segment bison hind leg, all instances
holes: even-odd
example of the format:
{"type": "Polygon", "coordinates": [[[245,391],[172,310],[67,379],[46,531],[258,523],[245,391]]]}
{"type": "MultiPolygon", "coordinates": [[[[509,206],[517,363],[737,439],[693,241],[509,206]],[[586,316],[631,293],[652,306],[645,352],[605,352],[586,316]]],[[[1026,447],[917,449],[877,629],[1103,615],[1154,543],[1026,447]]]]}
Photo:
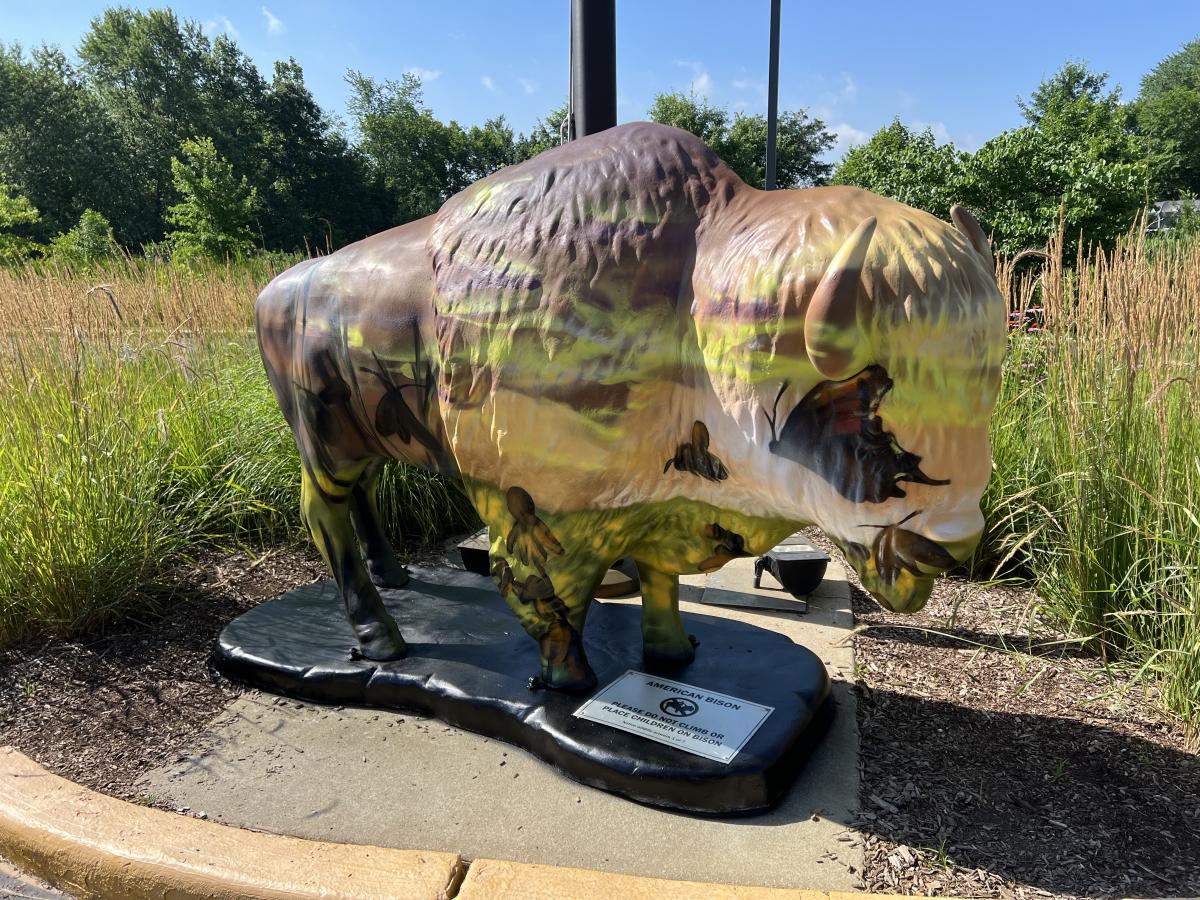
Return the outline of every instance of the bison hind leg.
{"type": "Polygon", "coordinates": [[[394,620],[386,610],[375,586],[371,581],[358,546],[351,520],[352,495],[364,467],[360,464],[330,476],[305,466],[302,476],[301,505],[304,522],[333,575],[358,644],[351,652],[352,656],[381,661],[400,659],[407,653],[406,645],[394,620]]]}
{"type": "Polygon", "coordinates": [[[352,492],[350,499],[350,510],[354,526],[363,549],[370,579],[377,587],[394,589],[403,588],[409,583],[409,570],[401,563],[383,529],[378,506],[378,484],[385,460],[377,459],[370,462],[352,492]]]}

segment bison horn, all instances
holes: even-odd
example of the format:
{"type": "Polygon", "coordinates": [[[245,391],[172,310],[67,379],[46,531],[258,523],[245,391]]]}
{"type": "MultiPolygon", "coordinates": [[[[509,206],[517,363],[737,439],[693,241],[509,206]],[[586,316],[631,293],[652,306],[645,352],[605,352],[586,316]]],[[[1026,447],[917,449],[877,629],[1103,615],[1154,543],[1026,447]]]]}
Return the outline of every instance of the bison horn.
{"type": "Polygon", "coordinates": [[[979,254],[985,258],[990,270],[994,271],[994,257],[990,242],[977,220],[970,211],[963,207],[955,205],[951,207],[950,212],[951,218],[957,228],[979,254]]]}
{"type": "Polygon", "coordinates": [[[858,354],[860,339],[857,319],[860,276],[876,225],[876,217],[869,217],[862,222],[840,248],[821,280],[808,306],[804,327],[806,351],[810,362],[824,378],[835,381],[844,380],[860,369],[858,354]]]}

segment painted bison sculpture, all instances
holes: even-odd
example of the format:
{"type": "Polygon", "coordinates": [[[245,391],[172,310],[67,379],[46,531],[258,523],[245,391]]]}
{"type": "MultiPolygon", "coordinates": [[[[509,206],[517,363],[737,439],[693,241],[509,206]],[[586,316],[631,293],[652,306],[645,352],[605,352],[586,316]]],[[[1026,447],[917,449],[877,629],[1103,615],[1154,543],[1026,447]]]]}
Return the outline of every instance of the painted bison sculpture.
{"type": "Polygon", "coordinates": [[[869,592],[893,611],[916,611],[930,594],[933,578],[970,554],[982,530],[979,501],[991,471],[988,432],[1005,347],[1006,309],[995,282],[989,242],[968,211],[951,209],[953,224],[866,191],[841,186],[764,192],[748,186],[698,138],[670,127],[639,122],[585,137],[493,174],[451,198],[437,213],[295,266],[272,281],[256,302],[257,329],[267,374],[300,450],[303,518],[337,582],[364,659],[397,660],[407,649],[377,590],[408,579],[381,530],[374,494],[381,465],[393,458],[458,479],[489,530],[492,567],[501,593],[540,650],[542,684],[582,692],[596,683],[581,641],[589,603],[608,566],[623,556],[635,560],[642,585],[643,652],[648,665],[686,665],[696,652],[678,612],[678,575],[715,570],[733,557],[763,553],[800,526],[816,524],[841,547],[869,592]]]}

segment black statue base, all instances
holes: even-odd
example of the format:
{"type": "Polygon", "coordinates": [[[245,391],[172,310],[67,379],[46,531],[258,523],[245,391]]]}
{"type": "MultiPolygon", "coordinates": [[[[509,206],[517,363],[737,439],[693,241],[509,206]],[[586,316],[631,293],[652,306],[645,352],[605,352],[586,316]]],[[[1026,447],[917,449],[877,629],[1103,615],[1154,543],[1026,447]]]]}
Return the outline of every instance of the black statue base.
{"type": "MultiPolygon", "coordinates": [[[[522,747],[578,781],[652,805],[705,814],[744,814],[766,810],[782,797],[827,721],[829,680],[822,663],[812,652],[777,633],[737,621],[684,613],[685,626],[701,643],[694,663],[664,675],[677,680],[769,706],[775,709],[732,762],[724,764],[571,715],[587,698],[546,691],[529,691],[527,682],[538,670],[537,644],[526,635],[488,577],[449,568],[414,568],[407,589],[383,591],[385,600],[408,642],[409,657],[385,664],[350,658],[353,636],[331,581],[297,589],[246,612],[223,630],[214,655],[224,674],[264,689],[322,702],[422,711],[453,725],[522,747]]],[[[640,606],[596,601],[589,612],[584,648],[599,680],[598,691],[629,669],[646,671],[641,655],[640,606]]]]}

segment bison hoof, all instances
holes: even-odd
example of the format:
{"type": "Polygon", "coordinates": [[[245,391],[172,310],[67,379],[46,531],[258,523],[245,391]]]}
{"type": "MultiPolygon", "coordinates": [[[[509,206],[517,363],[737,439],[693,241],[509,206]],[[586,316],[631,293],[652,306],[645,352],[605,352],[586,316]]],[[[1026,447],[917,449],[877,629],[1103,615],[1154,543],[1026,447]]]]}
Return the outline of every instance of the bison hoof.
{"type": "Polygon", "coordinates": [[[644,663],[649,670],[671,670],[681,668],[688,665],[694,661],[698,643],[690,634],[685,642],[659,643],[644,643],[643,654],[644,663]]]}
{"type": "Polygon", "coordinates": [[[352,648],[350,654],[352,659],[364,659],[379,662],[395,661],[404,658],[407,653],[407,645],[393,623],[390,628],[381,623],[376,625],[366,626],[357,629],[358,647],[352,648]]]}
{"type": "Polygon", "coordinates": [[[379,588],[390,589],[399,589],[407,586],[410,580],[410,574],[407,568],[396,560],[392,559],[385,562],[369,565],[370,580],[379,588]]]}
{"type": "Polygon", "coordinates": [[[582,672],[574,671],[563,671],[564,667],[555,667],[548,672],[544,670],[541,676],[535,676],[530,679],[529,685],[531,690],[544,689],[573,694],[584,694],[593,690],[597,684],[596,676],[589,668],[582,672]]]}

